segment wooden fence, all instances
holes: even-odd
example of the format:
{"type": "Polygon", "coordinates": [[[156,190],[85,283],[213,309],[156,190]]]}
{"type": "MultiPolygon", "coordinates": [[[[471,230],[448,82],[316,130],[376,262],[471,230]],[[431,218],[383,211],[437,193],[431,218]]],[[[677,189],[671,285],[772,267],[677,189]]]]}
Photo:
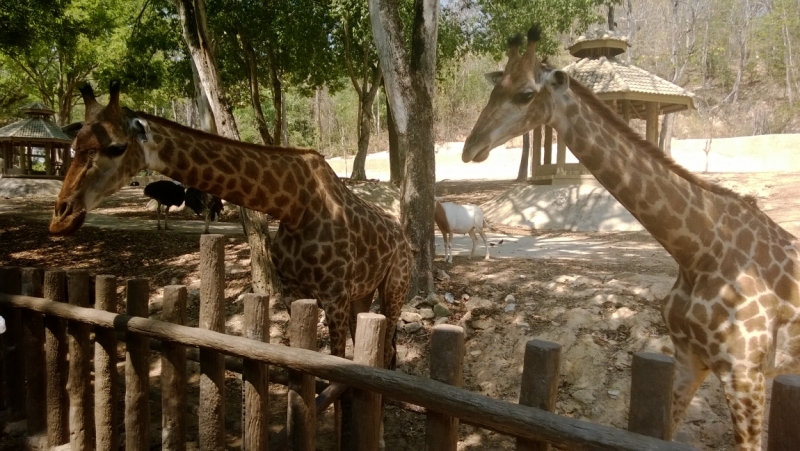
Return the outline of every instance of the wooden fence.
{"type": "MultiPolygon", "coordinates": [[[[186,407],[187,358],[200,361],[198,436],[199,450],[224,450],[224,373],[226,366],[242,373],[242,450],[286,449],[315,450],[315,416],[349,386],[354,388],[342,414],[341,449],[376,450],[380,439],[381,396],[417,406],[426,417],[426,444],[428,450],[456,450],[459,422],[517,437],[517,450],[547,450],[551,444],[577,450],[690,450],[687,445],[659,440],[669,434],[672,373],[672,359],[660,355],[638,354],[634,357],[629,431],[554,415],[560,362],[560,345],[532,339],[526,347],[519,404],[497,400],[461,389],[464,348],[464,330],[452,325],[435,326],[432,333],[430,379],[382,369],[384,317],[374,314],[359,314],[353,361],[316,352],[317,306],[313,299],[293,302],[289,332],[291,347],[269,344],[267,297],[250,293],[244,297],[244,336],[224,335],[224,238],[216,235],[201,236],[199,327],[186,327],[186,286],[165,286],[161,321],[147,319],[149,290],[147,279],[127,280],[126,315],[116,313],[116,278],[100,274],[95,280],[95,306],[89,306],[91,281],[87,271],[45,271],[34,268],[0,268],[0,311],[7,321],[7,333],[3,335],[0,401],[8,420],[24,420],[30,449],[69,444],[69,450],[117,449],[122,441],[117,419],[117,340],[120,333],[125,343],[124,449],[143,450],[151,448],[149,384],[150,352],[155,341],[161,356],[162,450],[183,450],[187,434],[186,407]],[[270,381],[288,384],[287,421],[283,431],[268,438],[267,413],[270,381]],[[270,372],[270,365],[287,369],[284,378],[270,372]],[[314,378],[330,381],[329,386],[314,378]]],[[[776,379],[771,414],[769,450],[790,449],[800,440],[791,420],[800,412],[798,377],[776,379]]]]}

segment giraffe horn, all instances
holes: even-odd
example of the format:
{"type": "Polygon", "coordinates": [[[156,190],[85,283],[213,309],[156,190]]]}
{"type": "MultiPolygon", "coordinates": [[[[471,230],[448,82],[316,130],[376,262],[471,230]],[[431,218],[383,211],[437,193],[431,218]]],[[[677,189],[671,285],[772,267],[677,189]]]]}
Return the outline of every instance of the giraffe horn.
{"type": "Polygon", "coordinates": [[[508,56],[509,60],[517,60],[520,56],[519,52],[519,48],[523,42],[523,38],[521,34],[516,34],[508,39],[507,43],[509,48],[508,49],[508,56]]]}
{"type": "Polygon", "coordinates": [[[118,106],[119,104],[120,87],[120,83],[117,79],[110,82],[110,96],[109,105],[114,105],[118,106]]]}
{"type": "Polygon", "coordinates": [[[529,59],[536,55],[536,49],[538,41],[541,39],[541,29],[539,25],[535,24],[528,30],[527,35],[527,40],[528,42],[525,55],[530,54],[529,59]]]}
{"type": "Polygon", "coordinates": [[[80,87],[79,85],[79,90],[84,101],[85,109],[85,120],[88,120],[94,117],[102,108],[102,107],[96,100],[94,92],[92,87],[89,82],[84,82],[80,87]]]}

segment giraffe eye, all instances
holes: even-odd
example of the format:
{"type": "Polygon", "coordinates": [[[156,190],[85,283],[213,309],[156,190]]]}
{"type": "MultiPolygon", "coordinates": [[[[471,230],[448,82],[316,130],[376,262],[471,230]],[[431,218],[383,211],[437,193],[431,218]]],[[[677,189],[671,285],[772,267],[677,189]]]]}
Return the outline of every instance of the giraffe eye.
{"type": "Polygon", "coordinates": [[[127,144],[114,144],[116,145],[111,145],[104,149],[103,153],[109,157],[117,157],[123,154],[127,148],[127,144]]]}
{"type": "Polygon", "coordinates": [[[535,91],[522,91],[524,92],[517,93],[514,97],[514,103],[520,104],[524,104],[528,103],[533,99],[535,95],[535,91]]]}

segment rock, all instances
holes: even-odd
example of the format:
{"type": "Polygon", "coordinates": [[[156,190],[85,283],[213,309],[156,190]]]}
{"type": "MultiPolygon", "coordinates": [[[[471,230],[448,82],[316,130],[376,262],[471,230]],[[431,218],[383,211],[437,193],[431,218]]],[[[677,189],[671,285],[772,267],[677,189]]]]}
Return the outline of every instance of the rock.
{"type": "Polygon", "coordinates": [[[608,390],[607,392],[609,396],[613,399],[617,399],[621,392],[620,390],[608,390]]]}
{"type": "Polygon", "coordinates": [[[494,304],[490,300],[483,298],[478,297],[474,297],[467,301],[466,304],[467,311],[471,311],[481,309],[490,311],[494,309],[494,304]]]}
{"type": "Polygon", "coordinates": [[[463,293],[461,297],[462,301],[468,301],[470,299],[470,295],[466,293],[463,293]]]}
{"type": "Polygon", "coordinates": [[[440,304],[436,304],[435,306],[434,304],[433,310],[435,317],[439,318],[444,317],[448,317],[452,315],[452,312],[444,305],[440,304]]]}
{"type": "Polygon", "coordinates": [[[506,305],[504,309],[505,312],[513,312],[516,308],[516,304],[512,303],[506,305]]]}
{"type": "Polygon", "coordinates": [[[445,300],[449,303],[451,303],[451,304],[455,302],[455,300],[452,294],[448,292],[446,292],[444,296],[445,300]]]}
{"type": "Polygon", "coordinates": [[[417,313],[417,308],[414,307],[408,304],[404,304],[406,305],[401,306],[401,312],[408,312],[417,313]]]}
{"type": "Polygon", "coordinates": [[[487,329],[493,326],[494,325],[494,321],[490,319],[478,319],[480,320],[476,320],[472,321],[471,326],[476,329],[483,330],[487,329]]]}
{"type": "Polygon", "coordinates": [[[450,278],[450,276],[443,270],[438,270],[436,275],[437,279],[442,280],[449,280],[450,278]]]}
{"type": "Polygon", "coordinates": [[[401,312],[400,319],[405,322],[408,323],[418,322],[422,320],[422,316],[418,313],[414,312],[403,311],[405,312],[401,312]]]}
{"type": "Polygon", "coordinates": [[[479,355],[483,352],[480,350],[472,350],[474,351],[470,351],[470,355],[474,357],[480,356],[479,355]]]}
{"type": "Polygon", "coordinates": [[[410,322],[412,323],[405,324],[404,327],[404,331],[409,334],[412,334],[417,332],[422,328],[422,324],[421,324],[417,322],[410,322]]]}
{"type": "Polygon", "coordinates": [[[435,314],[432,308],[423,308],[419,310],[419,315],[420,315],[422,319],[431,319],[435,318],[435,314]]]}
{"type": "Polygon", "coordinates": [[[433,306],[439,303],[441,299],[439,295],[433,292],[428,294],[428,295],[422,304],[422,305],[433,306]]]}
{"type": "Polygon", "coordinates": [[[587,389],[581,389],[572,393],[572,397],[585,405],[589,405],[593,403],[596,399],[591,390],[587,389]]]}
{"type": "Polygon", "coordinates": [[[515,303],[516,301],[515,297],[511,294],[510,294],[505,297],[505,302],[508,303],[515,303]]]}
{"type": "Polygon", "coordinates": [[[447,323],[448,319],[447,317],[440,317],[442,318],[438,318],[434,321],[434,325],[438,325],[442,324],[447,323]]]}
{"type": "Polygon", "coordinates": [[[425,301],[425,299],[420,296],[416,296],[413,298],[403,307],[408,306],[415,308],[417,307],[425,301]]]}

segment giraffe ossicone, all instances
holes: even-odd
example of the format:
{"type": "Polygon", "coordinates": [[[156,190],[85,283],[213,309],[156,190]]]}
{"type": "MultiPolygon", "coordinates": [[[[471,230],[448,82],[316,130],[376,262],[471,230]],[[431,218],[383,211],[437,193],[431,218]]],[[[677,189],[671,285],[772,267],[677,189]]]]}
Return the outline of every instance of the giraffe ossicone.
{"type": "Polygon", "coordinates": [[[326,313],[333,355],[344,357],[348,328],[354,338],[357,314],[368,311],[377,291],[382,314],[387,318],[384,352],[384,367],[393,366],[396,323],[410,286],[411,248],[400,222],[376,206],[360,198],[347,188],[318,152],[313,150],[249,144],[198,131],[159,117],[120,107],[120,84],[112,81],[108,106],[102,106],[96,100],[91,85],[83,85],[81,92],[86,108],[85,120],[73,143],[75,155],[58,196],[49,228],[51,234],[64,235],[75,233],[84,222],[87,212],[99,205],[103,199],[116,192],[143,169],[155,170],[180,182],[238,205],[268,214],[281,222],[272,244],[272,258],[283,286],[284,296],[316,299],[326,313]]]}
{"type": "Polygon", "coordinates": [[[615,198],[639,221],[679,264],[679,276],[660,307],[675,349],[676,371],[673,392],[673,433],[701,383],[711,371],[721,380],[733,422],[737,450],[760,451],[765,401],[765,377],[800,372],[800,241],[769,218],[756,205],[755,200],[708,182],[683,168],[632,129],[589,90],[560,70],[545,65],[535,52],[540,30],[535,26],[529,31],[526,52],[519,54],[520,40],[511,41],[505,70],[487,76],[496,86],[466,141],[462,155],[463,162],[484,161],[493,148],[540,125],[548,125],[555,129],[576,157],[615,198]]]}

